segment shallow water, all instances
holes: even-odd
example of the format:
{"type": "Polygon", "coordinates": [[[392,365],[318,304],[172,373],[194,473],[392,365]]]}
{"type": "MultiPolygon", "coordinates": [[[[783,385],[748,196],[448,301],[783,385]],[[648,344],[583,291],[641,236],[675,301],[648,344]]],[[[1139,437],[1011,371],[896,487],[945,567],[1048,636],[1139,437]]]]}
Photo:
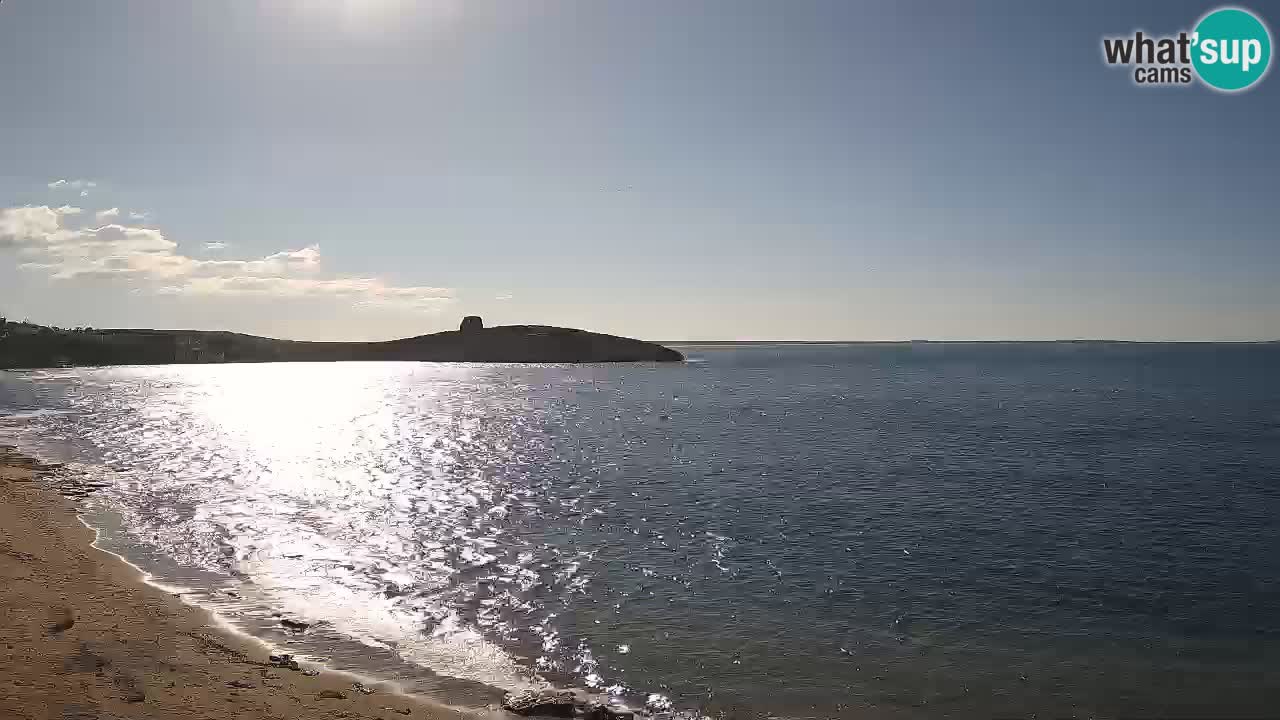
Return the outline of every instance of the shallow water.
{"type": "Polygon", "coordinates": [[[1265,715],[1280,702],[1280,346],[1063,344],[931,345],[690,346],[691,364],[556,366],[389,363],[139,367],[0,373],[0,412],[0,437],[85,466],[108,481],[89,512],[111,546],[168,581],[187,587],[253,632],[462,703],[486,705],[507,688],[540,678],[712,713],[806,717],[1071,714],[1265,715]],[[281,627],[281,617],[316,623],[303,634],[281,627]]]}

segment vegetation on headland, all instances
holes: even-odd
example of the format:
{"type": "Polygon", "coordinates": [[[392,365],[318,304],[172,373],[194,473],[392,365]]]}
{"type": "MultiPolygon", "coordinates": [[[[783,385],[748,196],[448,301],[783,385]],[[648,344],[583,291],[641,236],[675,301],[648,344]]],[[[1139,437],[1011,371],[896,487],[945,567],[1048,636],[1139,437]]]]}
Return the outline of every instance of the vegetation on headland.
{"type": "Polygon", "coordinates": [[[484,328],[478,318],[463,324],[465,329],[381,342],[313,342],[282,340],[222,331],[75,328],[66,329],[25,322],[9,322],[0,317],[0,369],[139,364],[178,364],[322,361],[436,361],[580,363],[589,362],[679,361],[684,357],[673,349],[640,340],[560,327],[519,325],[484,328]]]}

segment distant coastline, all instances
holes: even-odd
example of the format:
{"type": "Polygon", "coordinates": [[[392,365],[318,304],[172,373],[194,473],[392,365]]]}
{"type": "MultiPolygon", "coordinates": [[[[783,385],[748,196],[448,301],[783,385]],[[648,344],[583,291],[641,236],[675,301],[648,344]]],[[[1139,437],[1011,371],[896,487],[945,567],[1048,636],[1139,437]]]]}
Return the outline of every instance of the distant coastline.
{"type": "Polygon", "coordinates": [[[479,317],[468,317],[459,330],[379,342],[318,342],[283,340],[221,331],[129,329],[64,329],[23,322],[0,322],[0,369],[76,366],[282,362],[384,361],[580,363],[627,362],[681,362],[684,355],[666,346],[636,339],[559,327],[530,325],[484,327],[479,317]]]}

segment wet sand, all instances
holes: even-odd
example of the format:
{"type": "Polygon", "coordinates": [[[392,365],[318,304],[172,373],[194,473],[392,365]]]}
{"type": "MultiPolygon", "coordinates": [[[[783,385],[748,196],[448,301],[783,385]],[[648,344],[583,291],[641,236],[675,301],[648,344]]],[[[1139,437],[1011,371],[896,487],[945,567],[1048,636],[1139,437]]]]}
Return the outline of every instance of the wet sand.
{"type": "Polygon", "coordinates": [[[173,718],[222,720],[226,718],[345,718],[426,718],[438,720],[480,717],[481,713],[453,709],[371,683],[360,690],[352,676],[325,670],[314,676],[272,664],[268,646],[220,626],[213,615],[145,582],[139,571],[116,556],[92,547],[95,533],[80,522],[71,501],[53,489],[62,479],[56,469],[0,448],[0,716],[7,719],[110,720],[121,718],[173,718]]]}

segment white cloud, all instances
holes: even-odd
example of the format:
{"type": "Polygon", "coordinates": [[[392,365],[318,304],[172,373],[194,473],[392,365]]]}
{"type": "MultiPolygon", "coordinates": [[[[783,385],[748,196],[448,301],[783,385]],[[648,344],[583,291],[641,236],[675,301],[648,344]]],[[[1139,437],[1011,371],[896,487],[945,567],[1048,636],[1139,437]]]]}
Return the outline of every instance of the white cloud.
{"type": "MultiPolygon", "coordinates": [[[[19,265],[26,270],[44,272],[57,279],[123,280],[165,294],[204,296],[299,297],[331,298],[358,305],[428,310],[452,301],[452,291],[443,288],[392,285],[378,278],[342,276],[323,272],[321,253],[317,245],[274,253],[254,260],[201,260],[178,253],[177,244],[155,229],[108,223],[93,227],[67,228],[61,219],[79,208],[38,206],[0,209],[0,247],[13,247],[32,260],[19,265]]],[[[113,209],[97,215],[104,217],[118,217],[118,209],[113,209]]],[[[206,243],[206,248],[226,248],[226,243],[206,243]]]]}
{"type": "Polygon", "coordinates": [[[145,212],[135,211],[130,211],[128,214],[128,218],[131,220],[140,221],[144,221],[148,219],[149,214],[145,212]]]}
{"type": "Polygon", "coordinates": [[[74,190],[92,189],[97,187],[97,183],[94,181],[79,179],[72,180],[60,179],[46,184],[51,189],[59,189],[65,187],[74,190]]]}
{"type": "Polygon", "coordinates": [[[64,205],[55,209],[55,212],[62,216],[70,215],[74,215],[82,213],[84,209],[68,205],[64,205]]]}
{"type": "Polygon", "coordinates": [[[82,190],[79,194],[80,197],[87,197],[90,193],[86,190],[82,190]]]}
{"type": "Polygon", "coordinates": [[[16,247],[32,242],[37,242],[59,230],[60,224],[58,211],[47,206],[26,206],[0,209],[0,247],[16,247]]]}
{"type": "Polygon", "coordinates": [[[255,276],[243,275],[190,276],[183,285],[169,285],[160,290],[166,294],[201,295],[237,295],[283,297],[328,297],[341,298],[358,305],[430,309],[452,301],[452,293],[449,289],[424,287],[401,287],[389,286],[379,279],[350,277],[325,279],[289,277],[274,275],[255,276]]]}
{"type": "Polygon", "coordinates": [[[230,244],[223,242],[206,242],[204,245],[204,249],[210,251],[220,251],[228,248],[230,244]]]}
{"type": "Polygon", "coordinates": [[[95,216],[99,222],[105,222],[112,219],[120,217],[120,210],[117,206],[109,209],[97,212],[95,216]]]}
{"type": "Polygon", "coordinates": [[[319,269],[320,256],[318,246],[313,245],[299,250],[279,252],[257,260],[210,260],[198,261],[193,271],[193,275],[220,277],[251,276],[277,276],[282,277],[313,272],[319,269]]]}
{"type": "Polygon", "coordinates": [[[509,294],[505,295],[500,295],[493,298],[497,301],[508,301],[514,298],[509,294]]]}

